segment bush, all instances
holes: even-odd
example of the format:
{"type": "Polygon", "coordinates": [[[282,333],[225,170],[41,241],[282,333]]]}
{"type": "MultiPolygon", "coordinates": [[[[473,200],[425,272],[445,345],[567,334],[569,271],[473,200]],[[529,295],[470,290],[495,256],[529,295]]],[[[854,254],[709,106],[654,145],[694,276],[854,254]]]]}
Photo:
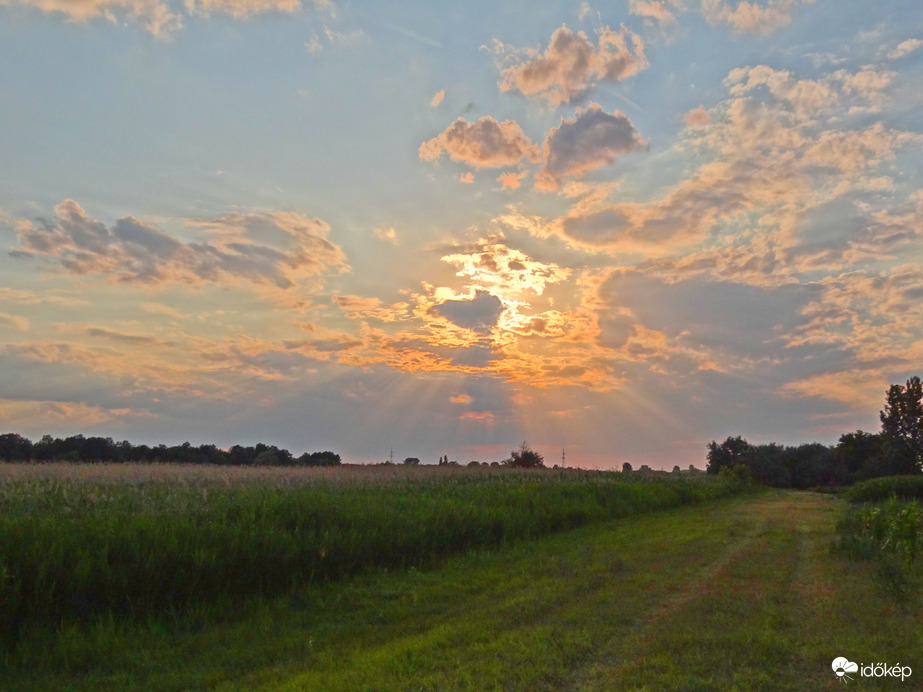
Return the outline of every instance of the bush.
{"type": "Polygon", "coordinates": [[[923,500],[923,476],[913,476],[905,475],[882,477],[862,482],[855,485],[846,493],[847,500],[854,503],[883,501],[893,496],[902,499],[910,499],[923,500]]]}
{"type": "Polygon", "coordinates": [[[857,558],[875,560],[886,588],[900,600],[906,600],[916,589],[923,561],[923,507],[916,501],[899,501],[893,494],[886,503],[852,507],[838,524],[836,546],[840,551],[857,558]]]}

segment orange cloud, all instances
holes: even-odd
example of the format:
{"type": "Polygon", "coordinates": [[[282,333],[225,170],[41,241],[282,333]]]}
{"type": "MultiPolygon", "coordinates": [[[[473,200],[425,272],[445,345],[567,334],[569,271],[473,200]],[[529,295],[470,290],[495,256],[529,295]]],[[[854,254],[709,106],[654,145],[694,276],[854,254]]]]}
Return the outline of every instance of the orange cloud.
{"type": "Polygon", "coordinates": [[[706,125],[710,122],[711,117],[707,110],[701,105],[700,106],[687,112],[684,116],[684,121],[688,128],[698,128],[706,125]]]}
{"type": "MultiPolygon", "coordinates": [[[[598,47],[593,44],[582,31],[573,32],[564,25],[553,33],[548,47],[543,54],[531,48],[520,52],[524,60],[513,57],[514,64],[501,70],[500,90],[505,91],[519,91],[525,95],[539,97],[553,104],[568,103],[582,97],[596,81],[616,82],[633,75],[647,66],[642,38],[623,26],[617,33],[607,27],[598,31],[598,47]]],[[[495,41],[494,52],[508,51],[507,47],[495,41]]]]}
{"type": "MultiPolygon", "coordinates": [[[[726,23],[740,33],[768,34],[788,24],[794,11],[800,3],[796,0],[769,0],[764,4],[741,0],[732,7],[729,3],[733,0],[702,0],[701,7],[703,16],[712,24],[726,23]]],[[[803,0],[804,3],[810,3],[814,0],[803,0]]]]}
{"type": "Polygon", "coordinates": [[[538,148],[526,137],[519,125],[511,120],[500,122],[486,115],[471,124],[463,118],[459,118],[440,135],[425,142],[419,148],[419,156],[421,160],[431,161],[438,160],[444,151],[454,160],[462,162],[476,168],[494,168],[514,165],[523,159],[538,160],[539,154],[538,148]]]}
{"type": "Polygon", "coordinates": [[[117,12],[141,20],[152,35],[165,39],[182,26],[182,17],[171,10],[168,4],[161,0],[0,0],[0,5],[28,5],[47,13],[59,13],[67,15],[71,21],[82,22],[101,16],[115,23],[117,12]]]}
{"type": "Polygon", "coordinates": [[[629,13],[635,15],[656,20],[663,24],[668,24],[676,21],[675,17],[663,0],[630,0],[629,5],[629,13]]]}
{"type": "Polygon", "coordinates": [[[515,190],[520,188],[522,180],[529,175],[529,171],[521,171],[519,172],[513,172],[502,174],[495,180],[501,183],[502,188],[515,190]]]}
{"type": "Polygon", "coordinates": [[[442,103],[445,97],[445,90],[441,90],[435,94],[430,103],[431,107],[435,107],[442,103]]]}
{"type": "Polygon", "coordinates": [[[470,411],[460,416],[461,420],[471,421],[490,426],[496,423],[496,418],[493,412],[489,411],[470,411]]]}

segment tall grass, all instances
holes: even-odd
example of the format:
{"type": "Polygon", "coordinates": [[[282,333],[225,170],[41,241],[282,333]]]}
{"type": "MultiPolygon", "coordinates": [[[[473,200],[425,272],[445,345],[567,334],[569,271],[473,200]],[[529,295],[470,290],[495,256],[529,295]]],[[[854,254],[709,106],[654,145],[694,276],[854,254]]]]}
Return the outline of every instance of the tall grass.
{"type": "Polygon", "coordinates": [[[877,478],[855,484],[847,492],[846,496],[849,501],[854,503],[880,501],[887,500],[891,495],[903,499],[912,499],[923,500],[923,475],[899,475],[877,478]]]}
{"type": "Polygon", "coordinates": [[[836,545],[842,551],[855,557],[876,560],[884,586],[899,600],[906,600],[916,594],[923,574],[923,505],[913,500],[900,500],[893,494],[886,502],[850,507],[842,520],[838,523],[836,545]]]}
{"type": "Polygon", "coordinates": [[[503,470],[394,469],[382,478],[349,470],[318,469],[316,474],[288,476],[283,473],[249,474],[242,478],[222,469],[169,475],[163,468],[145,479],[143,467],[121,472],[100,466],[95,476],[82,470],[76,477],[51,473],[48,468],[0,473],[0,637],[12,648],[27,629],[81,623],[105,614],[116,617],[145,618],[166,611],[181,611],[191,604],[284,593],[304,584],[340,578],[370,568],[399,568],[419,565],[438,556],[534,536],[605,519],[724,496],[740,490],[731,484],[670,479],[631,482],[618,474],[567,472],[511,472],[503,470]]]}

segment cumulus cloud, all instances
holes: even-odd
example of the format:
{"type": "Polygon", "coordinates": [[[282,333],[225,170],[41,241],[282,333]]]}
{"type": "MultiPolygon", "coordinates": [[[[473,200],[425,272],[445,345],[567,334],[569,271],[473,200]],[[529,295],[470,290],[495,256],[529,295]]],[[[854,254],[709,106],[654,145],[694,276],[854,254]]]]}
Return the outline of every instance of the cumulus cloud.
{"type": "Polygon", "coordinates": [[[470,124],[461,116],[441,134],[423,143],[419,148],[419,156],[422,160],[431,161],[437,160],[445,152],[454,160],[459,161],[476,168],[496,168],[514,165],[525,159],[537,161],[539,157],[538,147],[532,143],[515,121],[511,120],[500,122],[488,116],[485,116],[470,124]]]}
{"type": "Polygon", "coordinates": [[[684,114],[684,121],[688,128],[700,128],[710,123],[711,117],[707,110],[701,105],[699,107],[691,110],[684,114]]]}
{"type": "Polygon", "coordinates": [[[899,44],[889,53],[888,58],[892,60],[898,60],[914,52],[923,46],[923,40],[912,38],[904,41],[899,44]]]}
{"type": "Polygon", "coordinates": [[[597,104],[591,104],[587,109],[578,109],[576,119],[562,119],[560,126],[551,129],[545,139],[543,148],[544,156],[542,169],[537,178],[537,187],[544,189],[557,189],[563,176],[581,175],[587,171],[612,164],[617,157],[645,147],[646,145],[631,120],[622,112],[607,113],[597,104]]]}
{"type": "MultiPolygon", "coordinates": [[[[121,16],[127,16],[141,21],[151,34],[160,38],[166,38],[183,26],[183,16],[176,3],[165,0],[0,0],[0,5],[20,5],[31,6],[47,13],[58,13],[66,15],[71,21],[81,22],[100,17],[116,23],[121,16]]],[[[184,9],[190,15],[207,16],[217,13],[227,14],[239,19],[266,12],[280,12],[293,13],[302,8],[301,0],[185,0],[184,9]]],[[[318,8],[329,9],[334,5],[328,0],[315,0],[312,4],[318,8]]]]}
{"type": "Polygon", "coordinates": [[[763,4],[744,0],[734,3],[730,0],[702,0],[701,9],[703,16],[712,24],[724,23],[730,26],[736,31],[763,35],[768,34],[790,23],[794,11],[800,4],[813,2],[813,0],[768,0],[763,4]]]}
{"type": "MultiPolygon", "coordinates": [[[[633,75],[647,66],[642,38],[624,26],[617,32],[607,27],[598,31],[598,45],[594,45],[584,32],[571,30],[563,25],[553,33],[548,48],[543,52],[533,49],[526,49],[510,57],[511,65],[502,67],[500,85],[502,91],[518,91],[527,96],[542,98],[552,104],[569,103],[582,98],[596,81],[616,82],[633,75]]],[[[497,42],[494,47],[496,52],[508,51],[507,47],[497,42]]]]}
{"type": "Polygon", "coordinates": [[[76,274],[105,274],[123,282],[134,283],[247,281],[259,284],[271,284],[283,289],[291,287],[304,278],[344,267],[345,259],[341,249],[326,239],[329,226],[323,221],[294,213],[233,213],[214,219],[185,220],[187,224],[203,228],[215,239],[210,242],[183,242],[154,226],[133,217],[123,217],[110,226],[89,217],[76,201],[66,200],[55,206],[55,217],[17,224],[16,230],[22,246],[13,252],[14,256],[53,259],[66,271],[76,274]]]}
{"type": "Polygon", "coordinates": [[[44,12],[65,14],[71,21],[82,22],[98,17],[102,17],[115,23],[119,15],[126,15],[142,21],[149,32],[155,36],[163,38],[167,37],[182,26],[182,16],[173,11],[167,3],[161,0],[0,0],[0,5],[24,5],[34,7],[44,12]]]}
{"type": "Polygon", "coordinates": [[[648,19],[653,19],[663,24],[668,24],[676,21],[675,16],[667,2],[663,0],[630,0],[629,5],[629,10],[630,14],[644,17],[648,19]]]}
{"type": "Polygon", "coordinates": [[[519,172],[513,172],[502,174],[495,180],[501,184],[502,188],[514,190],[519,188],[523,179],[529,175],[529,171],[521,171],[519,172]]]}

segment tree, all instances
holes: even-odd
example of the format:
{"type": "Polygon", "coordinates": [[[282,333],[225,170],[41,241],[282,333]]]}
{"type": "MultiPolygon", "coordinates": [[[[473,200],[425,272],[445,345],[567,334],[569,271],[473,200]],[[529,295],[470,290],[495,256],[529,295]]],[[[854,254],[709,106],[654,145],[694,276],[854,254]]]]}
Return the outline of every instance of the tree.
{"type": "Polygon", "coordinates": [[[714,439],[708,446],[706,471],[710,474],[717,474],[722,467],[728,467],[743,463],[749,457],[752,450],[750,444],[740,436],[734,437],[729,437],[719,445],[714,439]]]}
{"type": "Polygon", "coordinates": [[[31,458],[33,446],[32,442],[18,434],[14,433],[0,434],[0,460],[9,461],[27,461],[31,458]]]}
{"type": "Polygon", "coordinates": [[[906,473],[923,470],[923,384],[918,376],[913,376],[907,381],[905,386],[893,385],[888,389],[885,407],[880,413],[882,425],[882,436],[888,464],[892,473],[906,473]]]}
{"type": "Polygon", "coordinates": [[[622,466],[622,473],[631,473],[633,469],[632,465],[628,462],[624,462],[622,466]]]}
{"type": "Polygon", "coordinates": [[[506,466],[521,468],[544,468],[544,457],[527,446],[526,442],[523,442],[518,450],[513,450],[510,457],[502,462],[506,466]]]}
{"type": "Polygon", "coordinates": [[[404,459],[403,463],[406,465],[417,465],[421,462],[419,458],[412,457],[408,457],[404,459]]]}

